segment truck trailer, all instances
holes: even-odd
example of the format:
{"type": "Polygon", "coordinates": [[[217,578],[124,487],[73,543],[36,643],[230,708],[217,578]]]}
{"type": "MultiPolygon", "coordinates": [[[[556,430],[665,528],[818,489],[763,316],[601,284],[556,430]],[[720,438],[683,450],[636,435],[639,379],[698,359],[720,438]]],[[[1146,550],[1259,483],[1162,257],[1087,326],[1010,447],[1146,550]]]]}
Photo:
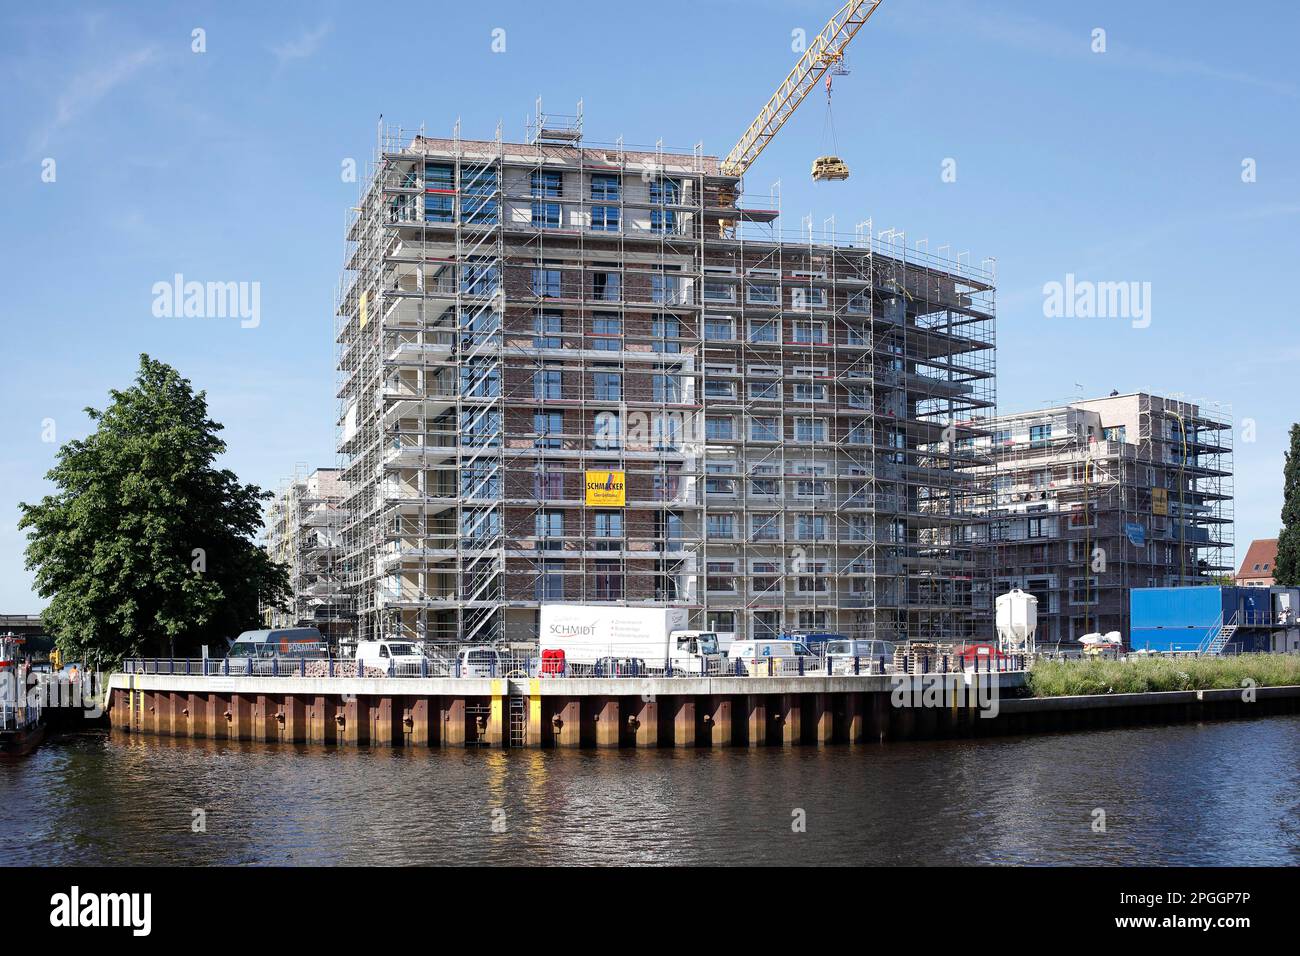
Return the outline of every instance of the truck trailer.
{"type": "Polygon", "coordinates": [[[566,664],[591,665],[616,662],[658,670],[670,666],[676,672],[703,674],[719,672],[721,657],[716,632],[689,630],[689,614],[685,608],[609,606],[605,605],[543,604],[540,609],[539,652],[563,651],[566,664]]]}

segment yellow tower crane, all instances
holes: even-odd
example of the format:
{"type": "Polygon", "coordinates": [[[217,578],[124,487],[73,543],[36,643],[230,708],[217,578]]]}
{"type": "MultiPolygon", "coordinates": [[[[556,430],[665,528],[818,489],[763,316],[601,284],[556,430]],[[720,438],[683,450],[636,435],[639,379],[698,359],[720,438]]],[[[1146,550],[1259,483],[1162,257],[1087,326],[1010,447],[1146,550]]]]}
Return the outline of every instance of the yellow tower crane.
{"type": "MultiPolygon", "coordinates": [[[[741,177],[814,87],[825,77],[829,109],[830,75],[844,70],[844,51],[850,41],[876,10],[883,0],[849,0],[836,13],[817,36],[810,42],[790,73],[721,164],[721,172],[728,176],[741,177]]],[[[812,172],[813,180],[840,180],[848,178],[848,166],[837,156],[821,156],[814,161],[812,172]]]]}

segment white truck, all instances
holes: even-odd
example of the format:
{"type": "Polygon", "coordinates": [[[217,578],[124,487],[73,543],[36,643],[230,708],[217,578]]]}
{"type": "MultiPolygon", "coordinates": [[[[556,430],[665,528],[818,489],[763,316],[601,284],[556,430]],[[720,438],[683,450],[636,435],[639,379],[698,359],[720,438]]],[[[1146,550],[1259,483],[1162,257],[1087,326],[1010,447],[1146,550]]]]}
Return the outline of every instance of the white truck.
{"type": "Polygon", "coordinates": [[[549,651],[563,651],[565,663],[596,667],[616,664],[620,667],[638,666],[661,671],[669,662],[674,672],[693,674],[718,673],[721,657],[716,632],[688,630],[688,611],[683,608],[641,608],[598,605],[542,604],[540,612],[539,654],[549,651]]]}

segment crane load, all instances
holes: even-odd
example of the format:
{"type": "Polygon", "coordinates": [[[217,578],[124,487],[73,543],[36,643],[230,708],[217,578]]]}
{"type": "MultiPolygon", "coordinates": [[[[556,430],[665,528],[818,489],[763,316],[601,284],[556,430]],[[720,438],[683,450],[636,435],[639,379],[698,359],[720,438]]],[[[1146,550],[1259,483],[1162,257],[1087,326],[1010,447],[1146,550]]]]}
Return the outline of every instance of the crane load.
{"type": "Polygon", "coordinates": [[[849,178],[849,168],[838,156],[820,156],[815,159],[812,165],[811,175],[814,181],[829,181],[844,180],[849,178]]]}

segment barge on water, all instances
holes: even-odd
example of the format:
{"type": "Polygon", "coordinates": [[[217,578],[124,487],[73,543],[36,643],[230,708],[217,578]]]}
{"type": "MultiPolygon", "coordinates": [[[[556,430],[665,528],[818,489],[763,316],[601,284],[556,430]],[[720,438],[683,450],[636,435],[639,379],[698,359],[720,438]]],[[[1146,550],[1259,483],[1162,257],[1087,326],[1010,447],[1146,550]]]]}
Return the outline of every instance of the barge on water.
{"type": "Polygon", "coordinates": [[[25,667],[21,652],[25,641],[23,637],[10,633],[0,636],[0,756],[22,756],[35,748],[45,736],[46,728],[44,714],[39,702],[26,701],[25,667]]]}

